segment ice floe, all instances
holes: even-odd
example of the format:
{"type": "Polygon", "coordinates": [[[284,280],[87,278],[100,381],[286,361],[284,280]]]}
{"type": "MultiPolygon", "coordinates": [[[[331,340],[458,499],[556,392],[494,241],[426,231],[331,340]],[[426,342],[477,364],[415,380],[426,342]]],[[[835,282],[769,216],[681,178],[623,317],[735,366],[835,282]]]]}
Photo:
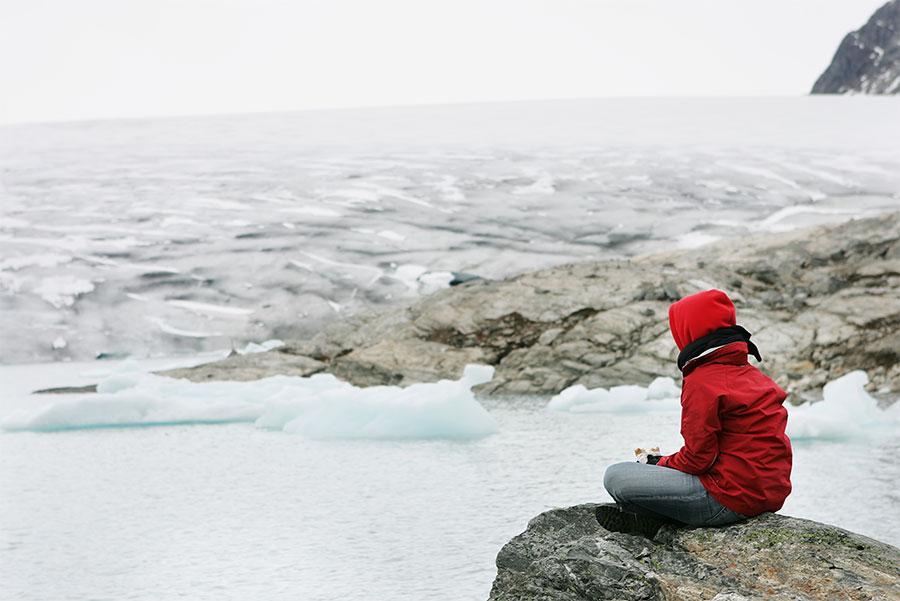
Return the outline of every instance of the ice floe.
{"type": "Polygon", "coordinates": [[[554,411],[576,413],[664,411],[680,409],[680,389],[670,377],[658,377],[647,387],[628,385],[615,386],[608,389],[602,388],[589,389],[580,384],[568,387],[549,401],[547,409],[554,411]]]}
{"type": "Polygon", "coordinates": [[[108,375],[98,385],[96,394],[73,395],[35,410],[19,410],[2,421],[2,429],[16,431],[54,431],[76,429],[246,422],[265,428],[318,439],[341,438],[396,439],[461,439],[482,437],[497,431],[496,421],[474,397],[471,387],[492,379],[494,368],[469,364],[460,380],[397,386],[356,387],[329,374],[317,374],[306,378],[278,376],[250,382],[221,382],[197,383],[127,370],[108,375]]]}
{"type": "Polygon", "coordinates": [[[823,388],[823,400],[798,406],[789,406],[789,415],[787,432],[791,439],[796,441],[812,439],[870,439],[885,434],[896,433],[900,427],[900,403],[896,403],[885,409],[879,408],[878,401],[864,390],[864,386],[869,382],[867,374],[863,371],[857,370],[844,375],[826,384],[823,388]]]}

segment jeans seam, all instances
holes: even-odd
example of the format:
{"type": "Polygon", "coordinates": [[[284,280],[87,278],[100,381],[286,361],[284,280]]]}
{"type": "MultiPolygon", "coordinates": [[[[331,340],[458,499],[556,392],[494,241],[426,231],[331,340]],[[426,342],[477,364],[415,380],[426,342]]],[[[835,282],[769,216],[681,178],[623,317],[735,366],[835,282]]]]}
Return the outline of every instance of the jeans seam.
{"type": "Polygon", "coordinates": [[[728,509],[727,507],[723,506],[721,506],[720,510],[707,520],[706,523],[711,523],[715,521],[721,517],[728,509]]]}
{"type": "Polygon", "coordinates": [[[627,500],[658,501],[686,501],[690,502],[699,501],[705,499],[707,495],[699,494],[698,495],[688,496],[672,495],[674,496],[665,496],[655,495],[639,496],[631,495],[627,496],[627,500]]]}

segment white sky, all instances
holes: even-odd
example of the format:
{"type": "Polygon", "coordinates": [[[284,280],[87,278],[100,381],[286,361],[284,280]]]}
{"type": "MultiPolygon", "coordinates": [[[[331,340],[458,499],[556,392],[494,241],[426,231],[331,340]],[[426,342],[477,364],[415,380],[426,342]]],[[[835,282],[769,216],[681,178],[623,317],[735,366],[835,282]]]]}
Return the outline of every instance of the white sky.
{"type": "Polygon", "coordinates": [[[799,95],[807,92],[847,32],[862,25],[883,0],[271,0],[0,0],[0,123],[14,122],[288,110],[361,106],[611,96],[799,95]]]}

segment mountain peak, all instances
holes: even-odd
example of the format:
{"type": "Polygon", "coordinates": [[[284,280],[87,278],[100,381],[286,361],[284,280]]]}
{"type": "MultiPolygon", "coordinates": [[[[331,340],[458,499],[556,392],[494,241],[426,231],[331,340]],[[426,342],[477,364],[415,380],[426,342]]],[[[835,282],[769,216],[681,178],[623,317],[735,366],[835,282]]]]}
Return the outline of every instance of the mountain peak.
{"type": "Polygon", "coordinates": [[[818,79],[812,89],[812,94],[832,94],[855,93],[878,94],[900,94],[900,0],[891,0],[877,10],[863,27],[846,35],[829,66],[818,79]]]}

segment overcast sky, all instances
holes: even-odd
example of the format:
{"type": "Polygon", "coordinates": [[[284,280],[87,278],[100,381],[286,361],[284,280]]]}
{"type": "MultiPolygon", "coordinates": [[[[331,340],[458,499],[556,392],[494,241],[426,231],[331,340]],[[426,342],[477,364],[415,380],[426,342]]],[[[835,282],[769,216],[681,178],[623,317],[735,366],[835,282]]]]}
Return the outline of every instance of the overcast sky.
{"type": "Polygon", "coordinates": [[[862,25],[884,0],[294,0],[0,0],[0,122],[11,122],[222,113],[386,105],[609,96],[796,95],[806,93],[846,33],[862,25]]]}

